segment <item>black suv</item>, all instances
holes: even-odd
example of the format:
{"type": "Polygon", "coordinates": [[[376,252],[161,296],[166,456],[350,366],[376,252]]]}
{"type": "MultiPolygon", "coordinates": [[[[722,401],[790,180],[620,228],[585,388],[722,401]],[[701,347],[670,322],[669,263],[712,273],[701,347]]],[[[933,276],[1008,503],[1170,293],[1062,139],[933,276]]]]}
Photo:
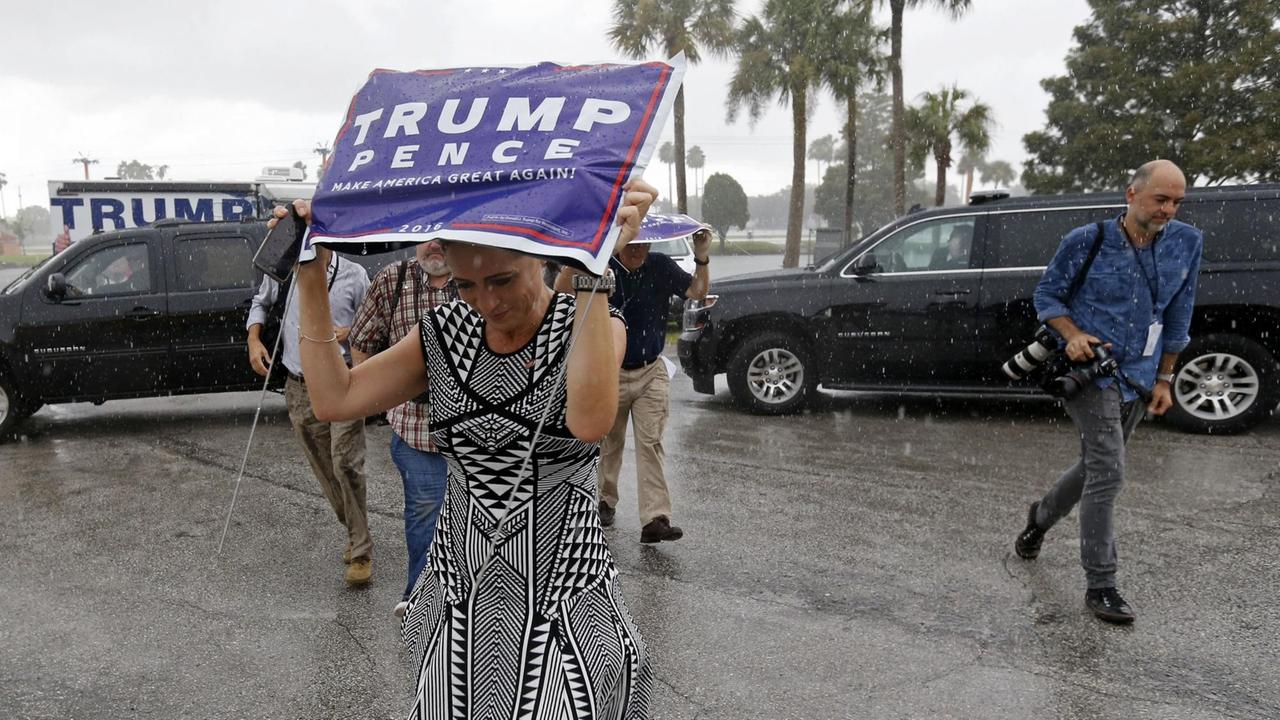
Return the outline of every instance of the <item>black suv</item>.
{"type": "MultiPolygon", "coordinates": [[[[754,412],[777,414],[798,411],[821,383],[824,388],[936,395],[984,393],[1029,394],[1037,388],[1009,384],[998,366],[1029,343],[1037,326],[1032,296],[1039,278],[1062,238],[1072,228],[1119,216],[1125,205],[1121,194],[1031,197],[984,196],[968,206],[940,209],[901,217],[814,268],[752,274],[716,281],[706,307],[687,309],[678,355],[697,392],[714,393],[714,375],[725,372],[734,400],[754,412]]],[[[1204,231],[1205,247],[1189,347],[1181,354],[1173,385],[1175,404],[1167,417],[1183,430],[1235,433],[1270,415],[1280,399],[1280,184],[1191,189],[1176,218],[1204,231]]]]}
{"type": "MultiPolygon", "coordinates": [[[[0,437],[46,403],[88,401],[257,389],[263,382],[248,365],[244,325],[261,276],[252,266],[252,256],[266,233],[263,221],[203,223],[162,220],[153,226],[88,236],[27,272],[0,290],[0,437]]],[[[393,254],[351,258],[371,272],[413,250],[393,254]]]]}

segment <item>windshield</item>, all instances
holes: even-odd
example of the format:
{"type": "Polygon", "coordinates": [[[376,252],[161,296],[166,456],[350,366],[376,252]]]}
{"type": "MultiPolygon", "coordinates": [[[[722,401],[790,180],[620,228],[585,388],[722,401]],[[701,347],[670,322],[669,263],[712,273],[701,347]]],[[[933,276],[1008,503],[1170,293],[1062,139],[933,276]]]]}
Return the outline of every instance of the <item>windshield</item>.
{"type": "Polygon", "coordinates": [[[50,256],[43,259],[22,273],[16,278],[6,285],[0,294],[9,294],[46,264],[53,256],[50,256]]]}
{"type": "Polygon", "coordinates": [[[825,256],[815,261],[812,266],[814,270],[821,271],[828,271],[833,269],[849,260],[851,256],[849,253],[853,248],[861,247],[871,237],[879,233],[882,228],[878,228],[872,232],[859,238],[848,247],[840,249],[825,256]]]}
{"type": "Polygon", "coordinates": [[[670,256],[677,257],[687,255],[691,253],[690,247],[687,238],[678,238],[671,240],[659,241],[651,243],[651,252],[658,252],[670,256]]]}

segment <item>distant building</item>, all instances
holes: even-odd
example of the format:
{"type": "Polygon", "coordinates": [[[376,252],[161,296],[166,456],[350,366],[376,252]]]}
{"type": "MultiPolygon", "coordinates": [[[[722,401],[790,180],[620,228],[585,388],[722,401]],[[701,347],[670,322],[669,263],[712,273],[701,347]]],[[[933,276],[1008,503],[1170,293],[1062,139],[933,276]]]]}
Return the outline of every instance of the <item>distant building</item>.
{"type": "Polygon", "coordinates": [[[0,229],[0,256],[23,255],[23,249],[17,236],[5,230],[0,229]]]}

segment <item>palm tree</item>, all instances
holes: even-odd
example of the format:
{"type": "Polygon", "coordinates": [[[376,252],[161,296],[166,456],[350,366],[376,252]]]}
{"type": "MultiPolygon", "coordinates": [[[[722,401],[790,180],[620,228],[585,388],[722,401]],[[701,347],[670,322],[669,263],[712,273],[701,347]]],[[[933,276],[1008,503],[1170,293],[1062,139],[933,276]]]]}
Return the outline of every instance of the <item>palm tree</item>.
{"type": "Polygon", "coordinates": [[[927,4],[947,9],[954,17],[958,17],[969,8],[972,0],[887,0],[891,13],[891,49],[889,59],[889,66],[892,84],[893,107],[891,140],[894,152],[894,197],[896,215],[903,214],[905,207],[906,131],[905,122],[905,111],[902,70],[902,28],[905,9],[927,4]]]}
{"type": "MultiPolygon", "coordinates": [[[[615,0],[613,11],[614,23],[608,34],[616,48],[630,57],[641,59],[656,49],[671,58],[682,51],[691,66],[701,61],[703,49],[717,56],[726,55],[732,47],[736,14],[733,0],[615,0]]],[[[688,212],[685,171],[684,86],[677,93],[674,109],[674,151],[678,213],[688,212]]]]}
{"type": "Polygon", "coordinates": [[[975,171],[981,173],[985,173],[987,165],[985,160],[982,156],[971,153],[966,153],[956,165],[956,169],[964,178],[963,194],[962,197],[967,202],[972,193],[973,182],[975,171]]]}
{"type": "MultiPolygon", "coordinates": [[[[705,165],[706,157],[700,146],[695,145],[691,147],[687,153],[686,160],[687,166],[695,171],[694,186],[695,196],[701,198],[700,191],[701,183],[700,178],[702,169],[705,165]]],[[[699,203],[699,212],[701,212],[701,203],[699,203]]]]}
{"type": "Polygon", "coordinates": [[[1001,160],[997,160],[986,164],[979,169],[983,183],[999,187],[1009,188],[1017,181],[1018,175],[1009,162],[1001,160]]]}
{"type": "Polygon", "coordinates": [[[674,146],[672,142],[668,141],[659,147],[658,154],[660,162],[665,163],[668,167],[668,184],[667,203],[673,207],[672,201],[674,197],[672,187],[672,167],[675,161],[674,146]]]}
{"type": "Polygon", "coordinates": [[[823,80],[837,99],[845,102],[845,120],[843,129],[846,170],[844,225],[844,242],[848,244],[853,238],[854,209],[857,175],[857,121],[859,109],[858,96],[864,84],[872,79],[881,88],[883,59],[881,53],[882,31],[871,22],[871,3],[855,2],[846,7],[834,20],[833,27],[835,38],[831,46],[834,55],[823,63],[823,80]]]}
{"type": "Polygon", "coordinates": [[[828,28],[830,19],[835,13],[840,0],[766,0],[760,14],[746,19],[737,34],[738,61],[728,95],[728,120],[734,121],[740,108],[745,107],[753,124],[775,98],[782,105],[791,105],[793,126],[793,166],[783,267],[794,267],[798,265],[805,193],[806,139],[809,93],[821,85],[820,58],[814,50],[829,47],[828,28]]]}
{"type": "Polygon", "coordinates": [[[907,124],[914,141],[912,150],[921,161],[924,155],[932,155],[936,162],[937,174],[935,205],[942,206],[945,201],[947,169],[952,165],[953,136],[968,153],[981,155],[988,149],[990,142],[990,130],[993,124],[991,109],[986,104],[975,101],[967,108],[962,108],[961,103],[969,97],[969,93],[953,85],[950,89],[944,86],[938,93],[927,92],[922,94],[920,106],[909,108],[907,124]]]}
{"type": "Polygon", "coordinates": [[[816,177],[821,178],[823,175],[823,163],[829,164],[834,160],[835,141],[833,136],[829,134],[813,140],[809,146],[807,155],[808,159],[814,160],[817,166],[817,172],[816,177]]]}

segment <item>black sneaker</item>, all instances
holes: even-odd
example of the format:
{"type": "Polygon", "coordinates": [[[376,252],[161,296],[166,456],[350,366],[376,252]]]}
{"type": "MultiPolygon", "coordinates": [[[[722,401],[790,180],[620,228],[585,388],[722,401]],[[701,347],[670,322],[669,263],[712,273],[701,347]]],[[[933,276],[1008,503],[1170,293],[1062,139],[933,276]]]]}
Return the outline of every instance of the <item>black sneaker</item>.
{"type": "Polygon", "coordinates": [[[616,512],[615,509],[602,500],[598,504],[598,510],[601,526],[607,528],[613,526],[616,512]]]}
{"type": "Polygon", "coordinates": [[[1097,617],[1105,621],[1118,624],[1126,624],[1131,623],[1136,619],[1136,614],[1114,587],[1091,589],[1086,592],[1085,604],[1097,617]]]}
{"type": "Polygon", "coordinates": [[[1039,502],[1031,504],[1028,513],[1027,524],[1025,528],[1015,539],[1015,551],[1019,557],[1029,560],[1037,558],[1040,552],[1045,532],[1036,524],[1036,516],[1039,502]]]}
{"type": "Polygon", "coordinates": [[[643,527],[640,542],[648,544],[657,543],[663,541],[673,541],[682,538],[683,532],[681,528],[671,525],[668,519],[664,516],[659,516],[643,527]]]}

